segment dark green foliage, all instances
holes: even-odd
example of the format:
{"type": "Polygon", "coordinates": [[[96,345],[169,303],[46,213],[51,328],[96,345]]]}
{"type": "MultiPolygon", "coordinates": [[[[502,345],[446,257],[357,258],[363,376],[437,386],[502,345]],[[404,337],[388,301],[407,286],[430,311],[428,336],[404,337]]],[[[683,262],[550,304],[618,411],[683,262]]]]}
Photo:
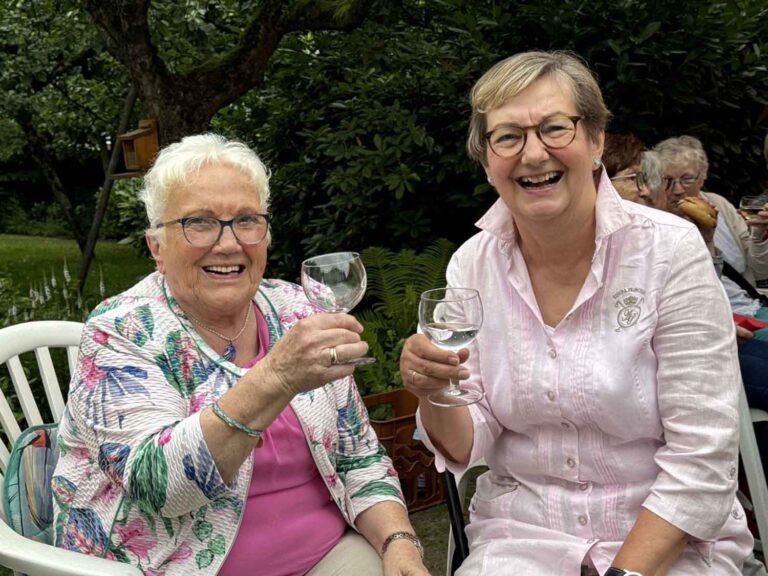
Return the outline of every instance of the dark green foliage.
{"type": "Polygon", "coordinates": [[[367,308],[355,314],[365,328],[363,338],[369,345],[369,354],[378,360],[375,364],[359,367],[354,375],[362,395],[370,394],[400,387],[399,356],[406,338],[417,331],[419,295],[425,290],[445,285],[445,270],[456,246],[448,240],[440,239],[419,253],[406,249],[396,253],[380,247],[372,247],[365,250],[361,255],[367,270],[368,284],[365,303],[367,308]]]}
{"type": "MultiPolygon", "coordinates": [[[[599,76],[608,105],[615,115],[611,130],[636,132],[649,146],[668,136],[689,133],[702,138],[712,165],[707,188],[733,198],[760,191],[767,174],[760,148],[768,126],[768,8],[764,0],[633,0],[557,1],[379,0],[362,26],[351,32],[313,32],[286,36],[273,56],[264,86],[219,112],[213,128],[252,143],[273,169],[274,238],[269,275],[295,279],[300,261],[308,254],[376,245],[392,249],[419,248],[442,236],[459,243],[473,233],[473,223],[495,198],[480,168],[467,159],[464,148],[469,111],[467,92],[482,72],[503,56],[529,49],[570,49],[583,56],[599,76]]],[[[112,127],[125,91],[126,73],[101,50],[93,25],[75,2],[47,2],[5,3],[0,21],[1,106],[10,119],[22,108],[32,115],[62,162],[94,163],[99,145],[112,127]],[[35,80],[56,70],[59,62],[84,62],[41,88],[35,80]]],[[[260,3],[255,0],[192,0],[183,4],[154,0],[149,15],[160,56],[171,71],[184,72],[213,56],[226,54],[242,36],[244,18],[260,3]]],[[[7,120],[0,124],[0,163],[19,155],[23,142],[16,123],[7,120]]],[[[123,237],[128,226],[144,227],[134,212],[124,221],[113,217],[110,235],[123,237]]],[[[14,189],[23,209],[32,205],[14,189]]],[[[75,201],[92,205],[90,195],[75,201]]]]}
{"type": "Polygon", "coordinates": [[[219,113],[215,128],[251,142],[273,169],[274,245],[272,255],[273,274],[293,277],[301,259],[311,253],[376,245],[394,249],[423,246],[441,236],[460,243],[473,232],[472,224],[496,197],[480,168],[467,160],[464,149],[469,110],[467,93],[475,80],[492,64],[506,55],[529,49],[567,49],[581,54],[598,74],[608,106],[615,115],[611,130],[636,132],[649,146],[664,138],[689,132],[703,139],[712,164],[707,188],[732,197],[759,190],[766,173],[759,149],[766,131],[768,18],[763,0],[736,2],[637,0],[585,2],[566,0],[531,3],[519,1],[473,2],[454,0],[426,2],[378,2],[365,24],[349,34],[321,33],[286,38],[273,57],[265,87],[219,113]]]}

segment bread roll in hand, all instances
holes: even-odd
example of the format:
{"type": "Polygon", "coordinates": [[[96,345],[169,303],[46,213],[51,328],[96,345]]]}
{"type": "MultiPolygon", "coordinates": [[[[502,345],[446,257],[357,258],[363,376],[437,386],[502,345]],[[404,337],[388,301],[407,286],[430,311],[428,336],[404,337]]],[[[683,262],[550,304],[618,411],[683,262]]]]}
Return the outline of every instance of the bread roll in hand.
{"type": "Polygon", "coordinates": [[[711,229],[716,227],[717,223],[717,211],[715,207],[706,200],[699,197],[686,197],[678,202],[677,206],[681,213],[689,218],[701,229],[711,229]]]}

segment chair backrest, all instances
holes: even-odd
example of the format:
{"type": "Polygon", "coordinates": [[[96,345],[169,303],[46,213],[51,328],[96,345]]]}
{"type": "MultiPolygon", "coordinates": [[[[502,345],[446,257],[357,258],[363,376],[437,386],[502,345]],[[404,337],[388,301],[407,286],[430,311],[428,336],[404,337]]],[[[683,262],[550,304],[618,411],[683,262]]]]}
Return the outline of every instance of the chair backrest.
{"type": "Polygon", "coordinates": [[[753,425],[756,422],[768,421],[768,412],[762,410],[749,408],[743,386],[740,395],[739,413],[740,421],[740,454],[749,489],[751,502],[758,529],[760,543],[764,551],[768,538],[768,486],[757,443],[753,425]]]}
{"type": "Polygon", "coordinates": [[[458,475],[454,475],[448,472],[445,473],[446,482],[455,484],[446,486],[446,496],[448,500],[448,509],[451,521],[449,531],[448,542],[446,575],[450,576],[461,564],[466,557],[467,552],[466,537],[463,532],[464,528],[463,506],[468,488],[469,480],[476,477],[479,468],[487,468],[486,462],[482,458],[467,467],[464,472],[458,475]],[[454,534],[454,527],[461,532],[460,534],[454,534]],[[458,547],[459,557],[453,558],[458,547]],[[461,539],[461,543],[457,547],[457,540],[461,539]]]}
{"type": "MultiPolygon", "coordinates": [[[[59,382],[49,348],[65,348],[69,367],[69,374],[73,373],[83,327],[82,323],[66,321],[35,321],[10,326],[0,329],[0,364],[5,364],[8,370],[18,404],[24,416],[26,427],[43,424],[43,419],[31,386],[29,376],[25,370],[19,355],[33,351],[37,362],[37,368],[53,422],[58,422],[64,410],[64,397],[62,393],[62,385],[68,385],[67,381],[59,382]]],[[[7,394],[12,391],[0,389],[0,430],[3,436],[0,442],[0,494],[9,460],[10,451],[22,432],[7,394]]]]}

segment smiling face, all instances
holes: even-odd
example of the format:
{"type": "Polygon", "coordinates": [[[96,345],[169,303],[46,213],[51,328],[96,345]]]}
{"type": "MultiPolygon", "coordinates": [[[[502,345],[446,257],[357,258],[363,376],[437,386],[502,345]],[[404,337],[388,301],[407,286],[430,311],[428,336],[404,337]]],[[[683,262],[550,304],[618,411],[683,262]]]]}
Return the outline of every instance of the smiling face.
{"type": "MultiPolygon", "coordinates": [[[[257,291],[265,269],[267,252],[267,240],[255,245],[239,244],[230,227],[225,228],[218,242],[211,247],[201,248],[191,246],[185,239],[181,224],[171,224],[163,229],[165,234],[154,238],[148,235],[147,240],[159,271],[164,274],[173,295],[185,311],[208,323],[220,326],[231,318],[236,322],[243,317],[243,311],[257,291]]],[[[175,186],[170,190],[163,221],[192,216],[210,216],[223,220],[228,220],[242,214],[262,212],[258,194],[250,180],[231,165],[205,165],[197,175],[184,184],[175,186]]]]}
{"type": "MultiPolygon", "coordinates": [[[[510,158],[501,158],[489,149],[486,156],[487,162],[486,170],[500,196],[514,216],[518,226],[527,222],[567,222],[573,215],[582,217],[589,211],[593,211],[596,193],[593,177],[593,160],[602,156],[603,133],[595,143],[588,137],[581,120],[577,125],[575,138],[567,147],[549,150],[540,140],[533,129],[528,130],[525,146],[519,154],[510,158]]],[[[489,132],[502,125],[533,126],[554,115],[578,116],[571,91],[565,83],[551,76],[538,79],[498,108],[489,111],[487,115],[487,128],[489,132]]]]}

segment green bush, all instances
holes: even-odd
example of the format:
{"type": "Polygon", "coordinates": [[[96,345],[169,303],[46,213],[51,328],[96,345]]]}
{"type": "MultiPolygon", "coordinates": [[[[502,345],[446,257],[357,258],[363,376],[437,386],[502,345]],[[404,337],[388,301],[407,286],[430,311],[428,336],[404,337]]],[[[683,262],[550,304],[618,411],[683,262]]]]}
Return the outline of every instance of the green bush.
{"type": "Polygon", "coordinates": [[[440,239],[419,253],[406,249],[395,253],[382,247],[369,247],[361,253],[368,277],[368,285],[364,310],[354,313],[364,327],[363,338],[369,345],[369,354],[377,359],[377,363],[357,368],[355,376],[361,395],[374,394],[402,386],[399,370],[399,359],[405,340],[416,331],[418,320],[418,301],[423,291],[445,285],[445,271],[456,246],[446,239],[440,239]]]}

